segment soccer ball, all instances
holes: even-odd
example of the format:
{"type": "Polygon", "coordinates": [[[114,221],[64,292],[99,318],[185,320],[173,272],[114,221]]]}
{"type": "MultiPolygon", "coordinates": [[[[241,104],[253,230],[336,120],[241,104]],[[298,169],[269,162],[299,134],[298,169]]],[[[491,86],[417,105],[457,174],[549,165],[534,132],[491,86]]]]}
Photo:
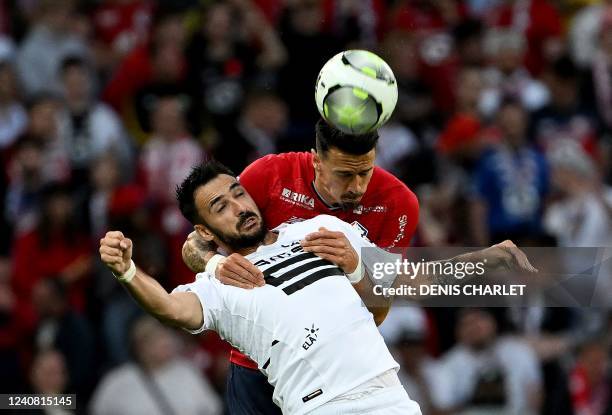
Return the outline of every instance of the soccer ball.
{"type": "Polygon", "coordinates": [[[349,50],[340,53],[331,58],[323,67],[318,76],[315,88],[315,98],[319,113],[330,124],[345,133],[357,135],[367,133],[380,127],[389,119],[396,105],[398,96],[397,84],[393,72],[386,62],[374,53],[363,50],[349,50]]]}

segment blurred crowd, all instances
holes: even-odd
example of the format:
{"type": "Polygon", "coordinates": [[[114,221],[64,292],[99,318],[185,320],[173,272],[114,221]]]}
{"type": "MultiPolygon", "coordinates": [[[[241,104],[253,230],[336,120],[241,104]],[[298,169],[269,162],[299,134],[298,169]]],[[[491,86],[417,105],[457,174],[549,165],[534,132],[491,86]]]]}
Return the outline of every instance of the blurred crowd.
{"type": "MultiPolygon", "coordinates": [[[[612,247],[611,131],[612,127],[612,0],[0,0],[0,392],[77,393],[79,411],[95,414],[222,414],[228,346],[211,333],[196,337],[170,330],[143,315],[97,258],[97,242],[108,229],[119,229],[135,241],[135,262],[169,289],[194,279],[181,260],[181,245],[190,229],[174,202],[174,189],[194,164],[215,157],[237,172],[264,154],[311,149],[317,117],[313,86],[320,67],[334,54],[349,47],[374,50],[390,64],[398,80],[399,98],[393,118],[380,130],[377,163],[403,180],[417,195],[422,206],[415,246],[484,246],[509,238],[524,246],[612,247]]],[[[408,304],[395,308],[381,329],[402,367],[401,381],[426,414],[479,413],[590,415],[612,413],[612,383],[610,363],[612,317],[607,309],[547,308],[537,304],[503,309],[427,309],[408,304]]]]}

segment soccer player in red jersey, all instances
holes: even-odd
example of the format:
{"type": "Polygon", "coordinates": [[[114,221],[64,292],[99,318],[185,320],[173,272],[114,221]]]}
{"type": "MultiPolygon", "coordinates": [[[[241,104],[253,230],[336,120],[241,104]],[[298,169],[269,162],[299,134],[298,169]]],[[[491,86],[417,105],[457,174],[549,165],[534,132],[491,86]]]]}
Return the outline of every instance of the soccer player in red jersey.
{"type": "MultiPolygon", "coordinates": [[[[316,124],[316,149],[309,152],[269,155],[255,161],[245,169],[239,177],[240,183],[253,198],[260,209],[268,227],[273,228],[285,222],[309,219],[321,214],[333,215],[358,227],[366,237],[379,247],[408,247],[418,221],[418,201],[413,192],[393,175],[374,165],[378,132],[356,136],[344,134],[321,120],[316,124]]],[[[272,401],[272,387],[258,370],[256,364],[234,348],[230,356],[231,366],[226,395],[230,414],[281,414],[280,410],[272,401]]],[[[250,288],[264,284],[263,274],[252,264],[236,253],[226,258],[216,253],[216,247],[206,245],[196,233],[192,233],[184,246],[183,257],[188,266],[196,272],[208,271],[214,274],[221,282],[245,288],[250,288]]],[[[385,310],[374,315],[379,324],[386,314],[385,310]]]]}

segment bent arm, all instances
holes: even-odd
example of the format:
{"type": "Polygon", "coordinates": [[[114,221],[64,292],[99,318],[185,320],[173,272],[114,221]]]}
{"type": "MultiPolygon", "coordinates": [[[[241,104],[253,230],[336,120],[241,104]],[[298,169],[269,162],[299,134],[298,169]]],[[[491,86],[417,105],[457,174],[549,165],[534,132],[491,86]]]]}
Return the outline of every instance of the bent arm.
{"type": "Polygon", "coordinates": [[[131,282],[126,282],[122,284],[134,299],[145,311],[164,323],[170,325],[190,330],[196,330],[203,326],[204,314],[202,306],[196,294],[189,292],[175,292],[170,294],[154,279],[138,268],[135,275],[131,282]]]}

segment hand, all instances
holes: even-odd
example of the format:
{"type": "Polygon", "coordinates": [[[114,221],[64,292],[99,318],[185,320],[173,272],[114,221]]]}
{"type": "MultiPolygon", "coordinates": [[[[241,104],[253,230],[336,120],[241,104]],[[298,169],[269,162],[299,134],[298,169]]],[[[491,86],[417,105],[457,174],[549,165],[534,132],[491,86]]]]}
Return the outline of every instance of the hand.
{"type": "Polygon", "coordinates": [[[486,265],[494,267],[503,267],[510,270],[521,271],[526,271],[532,273],[539,272],[536,268],[532,266],[525,253],[521,250],[510,240],[506,240],[483,250],[484,259],[488,260],[486,265]]]}
{"type": "Polygon", "coordinates": [[[335,264],[339,267],[347,274],[354,272],[358,266],[359,256],[343,233],[330,231],[323,227],[317,231],[306,236],[305,240],[301,241],[302,246],[306,252],[311,252],[318,256],[335,264]]]}
{"type": "Polygon", "coordinates": [[[256,287],[265,285],[263,273],[253,264],[241,255],[236,253],[234,253],[219,262],[215,272],[215,277],[223,284],[247,289],[251,289],[256,287]]]}
{"type": "Polygon", "coordinates": [[[131,264],[132,252],[132,241],[124,236],[120,231],[111,231],[106,233],[105,237],[100,240],[100,248],[99,250],[102,260],[106,266],[108,266],[115,275],[122,275],[128,270],[131,264]]]}

